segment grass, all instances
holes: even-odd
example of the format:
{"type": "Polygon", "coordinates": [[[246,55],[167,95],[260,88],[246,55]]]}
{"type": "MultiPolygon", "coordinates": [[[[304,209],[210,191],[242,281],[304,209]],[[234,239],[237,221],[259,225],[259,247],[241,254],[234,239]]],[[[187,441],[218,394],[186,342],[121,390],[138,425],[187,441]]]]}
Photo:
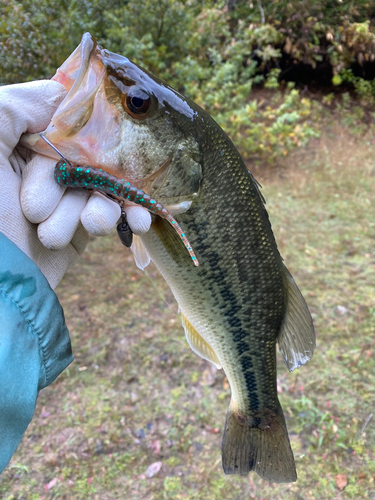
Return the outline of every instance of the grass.
{"type": "Polygon", "coordinates": [[[221,467],[221,437],[230,394],[225,377],[191,352],[184,338],[175,302],[167,286],[151,265],[145,275],[132,263],[132,257],[115,236],[92,240],[81,262],[66,275],[57,292],[64,307],[76,360],[55,383],[40,394],[34,419],[9,466],[0,477],[0,497],[4,500],[76,500],[80,499],[111,500],[217,499],[240,500],[251,498],[267,500],[354,499],[362,498],[375,499],[375,414],[375,335],[375,208],[375,146],[365,139],[355,140],[344,129],[330,130],[299,156],[295,155],[290,164],[262,180],[269,213],[282,255],[308,301],[317,329],[317,350],[311,362],[291,374],[279,363],[279,395],[286,417],[297,466],[298,482],[286,485],[270,485],[254,474],[244,477],[224,476],[221,467]],[[148,468],[157,462],[161,462],[161,469],[151,478],[148,468]]]}

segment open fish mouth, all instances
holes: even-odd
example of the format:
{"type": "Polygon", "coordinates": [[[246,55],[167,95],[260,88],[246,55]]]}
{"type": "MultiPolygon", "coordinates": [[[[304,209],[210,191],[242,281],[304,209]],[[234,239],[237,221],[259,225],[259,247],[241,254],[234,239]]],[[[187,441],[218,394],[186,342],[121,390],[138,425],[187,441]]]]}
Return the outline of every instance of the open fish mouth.
{"type": "MultiPolygon", "coordinates": [[[[85,33],[82,38],[81,43],[57,71],[52,79],[62,84],[67,91],[67,95],[58,107],[43,135],[63,153],[71,161],[77,164],[85,164],[98,168],[102,168],[111,173],[127,177],[127,180],[136,181],[139,187],[144,187],[141,177],[137,178],[126,176],[126,172],[122,171],[117,151],[120,145],[123,134],[123,120],[121,120],[121,110],[117,109],[108,97],[108,87],[110,83],[106,65],[117,56],[100,47],[90,33],[85,33]],[[103,63],[103,56],[106,60],[106,64],[103,63]]],[[[42,154],[59,159],[58,155],[40,138],[39,134],[23,136],[22,142],[31,149],[42,154]]]]}

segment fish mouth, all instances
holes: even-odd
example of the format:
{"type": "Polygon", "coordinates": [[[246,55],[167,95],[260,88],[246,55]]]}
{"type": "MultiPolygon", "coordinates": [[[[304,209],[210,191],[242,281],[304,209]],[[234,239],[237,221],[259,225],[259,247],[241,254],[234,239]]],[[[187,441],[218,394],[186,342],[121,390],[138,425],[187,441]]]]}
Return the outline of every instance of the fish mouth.
{"type": "MultiPolygon", "coordinates": [[[[118,163],[118,158],[115,152],[121,140],[121,121],[118,110],[107,99],[106,90],[108,83],[108,73],[107,68],[102,59],[111,60],[112,54],[100,47],[93,36],[89,33],[85,33],[82,38],[81,43],[57,71],[52,80],[59,82],[66,88],[67,94],[56,110],[49,125],[42,133],[71,162],[77,164],[84,164],[104,169],[113,174],[125,176],[118,163]],[[102,152],[107,153],[104,160],[102,152]]],[[[59,159],[58,154],[40,138],[39,134],[24,135],[21,142],[32,150],[53,158],[59,159]]]]}

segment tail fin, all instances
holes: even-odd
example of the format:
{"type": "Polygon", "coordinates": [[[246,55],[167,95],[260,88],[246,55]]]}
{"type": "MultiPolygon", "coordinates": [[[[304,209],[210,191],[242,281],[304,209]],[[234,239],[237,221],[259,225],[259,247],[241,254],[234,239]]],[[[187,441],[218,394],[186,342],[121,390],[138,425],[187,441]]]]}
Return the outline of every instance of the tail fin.
{"type": "Polygon", "coordinates": [[[254,425],[249,425],[250,419],[237,415],[230,407],[228,411],[222,444],[222,463],[225,474],[231,474],[246,475],[249,471],[253,470],[261,477],[269,482],[284,483],[296,481],[297,477],[293,455],[290,444],[284,417],[280,406],[280,411],[268,416],[266,425],[261,419],[253,419],[254,425]],[[257,425],[255,424],[257,420],[261,422],[257,425]]]}

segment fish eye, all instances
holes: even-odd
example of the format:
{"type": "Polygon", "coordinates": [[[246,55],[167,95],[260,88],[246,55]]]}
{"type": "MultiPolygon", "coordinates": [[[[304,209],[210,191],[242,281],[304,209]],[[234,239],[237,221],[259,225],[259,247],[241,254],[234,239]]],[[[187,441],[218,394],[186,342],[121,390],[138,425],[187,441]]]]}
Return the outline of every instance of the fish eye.
{"type": "Polygon", "coordinates": [[[131,116],[138,119],[146,117],[151,107],[151,99],[149,95],[145,92],[139,89],[130,89],[127,93],[123,95],[122,103],[125,110],[131,116]]]}

